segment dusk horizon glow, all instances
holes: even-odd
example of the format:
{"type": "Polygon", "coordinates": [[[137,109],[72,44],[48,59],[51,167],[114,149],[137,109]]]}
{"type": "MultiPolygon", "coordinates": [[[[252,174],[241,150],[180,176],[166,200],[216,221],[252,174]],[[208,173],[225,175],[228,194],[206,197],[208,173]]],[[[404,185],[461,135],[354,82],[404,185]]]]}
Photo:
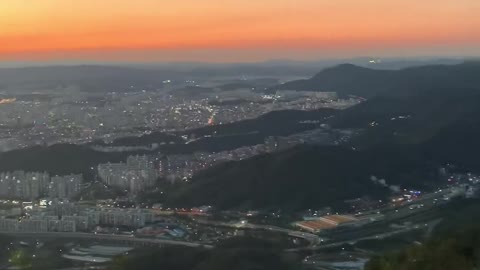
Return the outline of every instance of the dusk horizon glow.
{"type": "Polygon", "coordinates": [[[209,61],[214,62],[259,61],[278,58],[300,60],[329,57],[388,56],[480,56],[480,16],[480,1],[464,0],[438,2],[433,0],[417,1],[346,0],[332,1],[315,0],[277,1],[269,0],[253,2],[226,0],[184,0],[162,3],[154,0],[120,1],[109,0],[68,3],[60,0],[27,1],[5,0],[0,3],[0,61],[39,61],[81,59],[105,61],[209,61]]]}

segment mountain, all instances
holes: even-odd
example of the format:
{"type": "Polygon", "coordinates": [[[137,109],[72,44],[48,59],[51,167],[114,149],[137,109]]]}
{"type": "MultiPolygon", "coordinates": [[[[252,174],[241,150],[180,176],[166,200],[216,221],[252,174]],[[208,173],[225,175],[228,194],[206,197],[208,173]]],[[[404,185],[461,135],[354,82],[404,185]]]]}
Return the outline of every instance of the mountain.
{"type": "Polygon", "coordinates": [[[444,90],[453,91],[456,89],[480,89],[480,62],[467,62],[457,65],[434,65],[406,68],[398,70],[379,70],[356,66],[351,64],[344,64],[330,68],[325,69],[309,79],[288,82],[271,88],[268,91],[285,90],[318,91],[332,91],[336,92],[340,95],[353,95],[368,98],[379,95],[394,96],[407,96],[433,90],[440,91],[444,90]]]}
{"type": "Polygon", "coordinates": [[[476,91],[457,89],[454,94],[444,93],[435,93],[429,92],[407,97],[375,97],[358,105],[339,112],[328,123],[336,128],[354,128],[363,129],[366,131],[363,135],[358,137],[355,141],[361,140],[365,143],[374,144],[382,140],[386,140],[401,143],[417,143],[425,141],[431,138],[443,129],[445,129],[459,121],[463,121],[466,119],[474,119],[480,117],[480,109],[478,105],[480,102],[480,91],[476,91]]]}
{"type": "Polygon", "coordinates": [[[453,93],[425,93],[408,97],[376,97],[356,106],[339,112],[329,121],[330,125],[336,128],[356,128],[364,130],[349,142],[350,146],[360,149],[371,147],[377,145],[400,144],[415,148],[424,154],[427,159],[439,164],[451,163],[468,171],[480,172],[480,162],[475,158],[480,149],[480,106],[480,92],[458,89],[453,93]]]}
{"type": "Polygon", "coordinates": [[[191,182],[170,196],[166,203],[177,206],[213,205],[221,209],[239,208],[244,209],[272,209],[299,210],[308,208],[323,207],[327,205],[342,207],[345,200],[368,195],[374,198],[382,198],[388,194],[389,188],[376,184],[371,179],[372,174],[380,179],[384,178],[388,184],[402,184],[418,187],[428,185],[427,181],[420,182],[419,179],[429,179],[428,174],[431,173],[420,155],[404,148],[400,149],[384,147],[361,152],[335,146],[313,146],[303,145],[281,152],[257,156],[245,160],[221,164],[206,170],[194,176],[191,182]]]}

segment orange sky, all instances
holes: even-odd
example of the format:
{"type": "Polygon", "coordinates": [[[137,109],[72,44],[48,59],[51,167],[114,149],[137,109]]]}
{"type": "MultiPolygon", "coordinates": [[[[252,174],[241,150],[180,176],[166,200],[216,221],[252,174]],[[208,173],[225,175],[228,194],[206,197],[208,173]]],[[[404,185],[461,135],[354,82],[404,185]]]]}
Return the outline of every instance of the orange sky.
{"type": "Polygon", "coordinates": [[[369,55],[405,55],[442,54],[451,55],[480,55],[480,0],[250,0],[30,0],[0,0],[0,60],[41,60],[64,59],[127,60],[147,61],[152,60],[236,61],[241,60],[263,60],[269,58],[287,58],[308,59],[312,57],[332,57],[369,55]]]}

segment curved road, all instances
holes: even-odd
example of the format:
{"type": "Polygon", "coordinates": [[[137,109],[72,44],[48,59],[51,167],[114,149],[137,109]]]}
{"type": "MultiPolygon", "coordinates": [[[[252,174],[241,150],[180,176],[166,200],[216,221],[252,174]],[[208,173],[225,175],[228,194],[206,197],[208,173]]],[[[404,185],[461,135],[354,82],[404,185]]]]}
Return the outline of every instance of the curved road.
{"type": "Polygon", "coordinates": [[[218,226],[222,227],[239,228],[257,230],[265,230],[269,231],[286,233],[290,236],[301,238],[307,241],[311,245],[315,245],[320,243],[320,237],[317,235],[305,232],[294,230],[287,229],[271,225],[261,225],[249,223],[242,224],[240,223],[231,223],[221,222],[202,220],[195,220],[196,223],[204,225],[218,226]]]}

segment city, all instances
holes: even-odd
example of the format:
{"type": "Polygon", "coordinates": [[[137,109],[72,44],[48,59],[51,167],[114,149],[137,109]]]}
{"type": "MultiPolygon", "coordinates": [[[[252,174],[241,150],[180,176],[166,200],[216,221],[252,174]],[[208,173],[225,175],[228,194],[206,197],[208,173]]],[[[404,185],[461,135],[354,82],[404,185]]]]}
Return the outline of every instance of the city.
{"type": "MultiPolygon", "coordinates": [[[[171,132],[188,130],[215,124],[229,123],[257,117],[268,112],[279,110],[313,110],[321,108],[346,108],[360,102],[355,99],[339,99],[332,93],[321,93],[281,91],[274,95],[268,95],[249,89],[242,89],[231,91],[216,90],[212,87],[210,91],[190,99],[176,93],[181,86],[167,90],[162,87],[159,91],[121,92],[108,92],[104,94],[86,95],[82,93],[74,92],[68,97],[56,94],[41,93],[34,95],[20,95],[13,97],[0,98],[1,111],[0,118],[0,150],[5,151],[37,145],[50,145],[60,143],[85,143],[100,140],[108,142],[120,137],[137,136],[154,131],[171,132]]],[[[196,92],[195,86],[191,86],[190,92],[196,92]]]]}
{"type": "Polygon", "coordinates": [[[480,270],[480,15],[480,1],[340,0],[279,0],[245,1],[233,0],[127,1],[1,0],[0,5],[0,247],[0,270],[458,270],[480,270]]]}
{"type": "MultiPolygon", "coordinates": [[[[375,150],[370,144],[384,143],[385,130],[394,134],[405,133],[404,124],[423,120],[415,105],[404,111],[393,108],[392,113],[380,111],[374,119],[369,110],[356,110],[371,104],[370,100],[352,95],[340,98],[337,93],[281,90],[268,94],[250,89],[243,89],[224,93],[213,90],[187,101],[163,90],[132,92],[119,94],[109,92],[101,100],[73,102],[57,99],[24,101],[19,97],[2,100],[4,167],[14,163],[16,168],[0,171],[0,234],[11,242],[4,247],[37,260],[47,255],[67,267],[107,267],[120,256],[130,256],[145,247],[157,247],[167,250],[171,247],[215,250],[225,242],[252,238],[277,242],[283,253],[298,256],[303,267],[317,269],[363,269],[374,255],[378,253],[377,246],[386,243],[396,248],[428,238],[447,220],[444,212],[458,204],[468,204],[477,200],[480,176],[461,168],[455,163],[432,161],[416,161],[417,152],[408,152],[408,160],[402,151],[394,148],[393,153],[375,150]],[[28,160],[35,148],[40,150],[35,162],[23,164],[20,160],[28,160]],[[286,170],[284,176],[275,175],[279,161],[286,170]],[[297,200],[298,187],[306,202],[297,200]],[[249,191],[250,185],[267,191],[249,191]],[[273,181],[262,186],[258,179],[273,181]],[[268,192],[277,193],[270,202],[268,192]],[[387,163],[379,162],[376,156],[382,156],[387,163]],[[229,180],[232,190],[223,185],[229,180]],[[59,149],[66,146],[66,156],[59,149]],[[301,182],[291,185],[291,178],[301,182]],[[311,183],[318,176],[321,181],[311,183]]],[[[414,129],[406,131],[416,134],[414,129]]]]}

